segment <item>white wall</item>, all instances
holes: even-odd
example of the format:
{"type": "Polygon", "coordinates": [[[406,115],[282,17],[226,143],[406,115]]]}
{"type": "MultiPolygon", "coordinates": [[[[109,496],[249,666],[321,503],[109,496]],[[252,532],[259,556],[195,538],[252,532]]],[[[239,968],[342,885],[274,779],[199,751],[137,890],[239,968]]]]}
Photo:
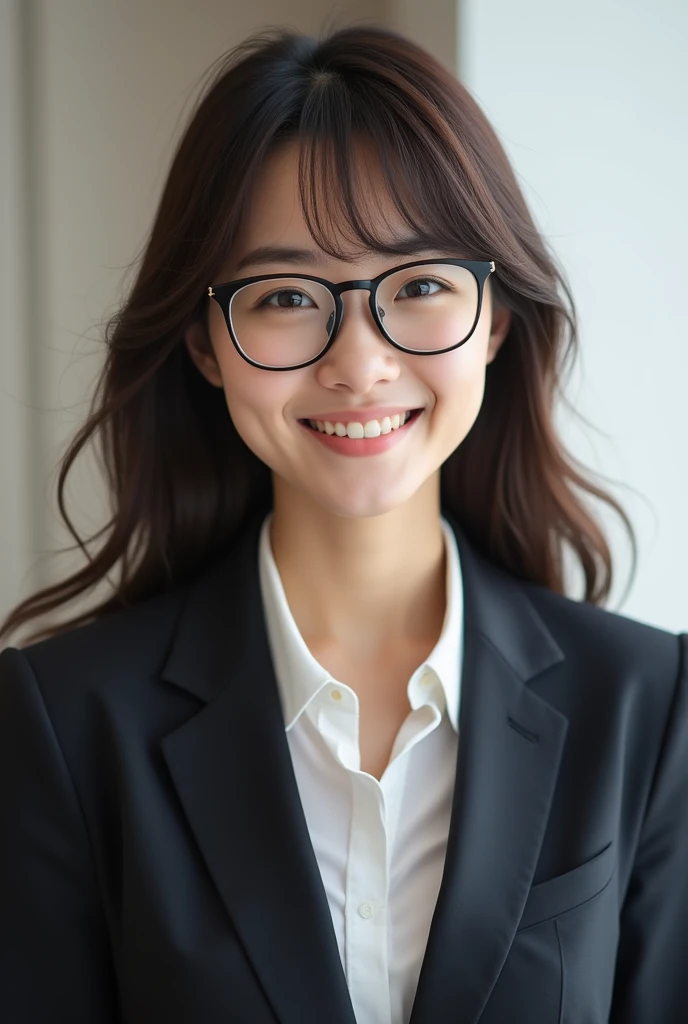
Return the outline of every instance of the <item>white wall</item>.
{"type": "MultiPolygon", "coordinates": [[[[688,4],[681,0],[580,0],[574,5],[541,0],[463,0],[458,50],[459,72],[497,129],[515,166],[537,220],[568,273],[580,314],[582,363],[568,390],[582,413],[604,432],[600,437],[562,416],[565,437],[576,455],[618,483],[611,488],[630,513],[639,537],[639,566],[634,586],[620,609],[623,613],[673,630],[688,629],[688,318],[685,307],[688,272],[688,131],[688,4]]],[[[628,577],[628,549],[614,520],[607,517],[621,568],[611,606],[617,607],[628,577]]]]}

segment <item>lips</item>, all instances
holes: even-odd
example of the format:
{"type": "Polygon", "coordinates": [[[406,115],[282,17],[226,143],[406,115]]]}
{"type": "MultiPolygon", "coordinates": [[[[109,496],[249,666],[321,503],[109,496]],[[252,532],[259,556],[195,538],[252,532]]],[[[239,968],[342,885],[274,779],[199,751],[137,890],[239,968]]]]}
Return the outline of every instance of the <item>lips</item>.
{"type": "MultiPolygon", "coordinates": [[[[378,455],[397,445],[401,440],[407,436],[415,423],[423,413],[423,409],[412,411],[404,424],[395,429],[372,436],[352,437],[335,433],[322,432],[316,427],[311,426],[307,421],[299,421],[316,443],[322,445],[340,455],[357,458],[378,455]]],[[[349,421],[349,430],[351,426],[353,421],[349,421]]]]}

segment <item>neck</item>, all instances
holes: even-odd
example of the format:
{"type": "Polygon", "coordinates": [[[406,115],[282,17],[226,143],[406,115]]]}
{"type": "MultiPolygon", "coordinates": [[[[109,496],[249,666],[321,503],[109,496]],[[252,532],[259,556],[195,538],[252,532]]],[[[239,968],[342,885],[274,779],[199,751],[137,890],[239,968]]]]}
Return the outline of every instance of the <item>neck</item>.
{"type": "Polygon", "coordinates": [[[326,510],[275,476],[273,483],[274,509],[271,531],[272,549],[292,615],[303,638],[309,646],[338,646],[370,655],[395,647],[433,646],[439,636],[446,608],[444,539],[440,520],[439,473],[401,507],[375,517],[345,517],[326,510]]]}

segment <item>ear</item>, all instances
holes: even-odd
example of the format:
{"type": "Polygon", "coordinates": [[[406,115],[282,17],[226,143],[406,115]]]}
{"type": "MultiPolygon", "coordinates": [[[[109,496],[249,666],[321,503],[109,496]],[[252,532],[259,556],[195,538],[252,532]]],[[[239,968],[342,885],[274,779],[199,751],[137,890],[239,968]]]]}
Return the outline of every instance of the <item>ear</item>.
{"type": "Polygon", "coordinates": [[[492,312],[492,317],[490,334],[488,344],[486,364],[490,364],[493,361],[507,335],[511,325],[511,311],[502,306],[494,306],[492,312]]]}
{"type": "Polygon", "coordinates": [[[202,324],[195,323],[186,329],[184,336],[184,340],[190,356],[197,368],[210,384],[217,387],[224,387],[219,367],[210,341],[202,324]]]}

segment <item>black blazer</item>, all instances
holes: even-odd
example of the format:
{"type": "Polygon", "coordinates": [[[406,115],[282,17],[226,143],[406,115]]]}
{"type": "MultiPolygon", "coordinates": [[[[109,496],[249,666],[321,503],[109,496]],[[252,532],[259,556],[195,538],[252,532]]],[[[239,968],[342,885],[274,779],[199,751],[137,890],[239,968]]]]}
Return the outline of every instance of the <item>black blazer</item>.
{"type": "MultiPolygon", "coordinates": [[[[43,642],[0,654],[0,1020],[5,1024],[353,1024],[354,1019],[324,892],[298,795],[266,635],[258,581],[258,520],[232,550],[193,582],[43,642]]],[[[519,580],[482,558],[446,511],[458,538],[464,583],[465,639],[457,776],[445,868],[411,1019],[419,1024],[686,1024],[688,1008],[688,640],[519,580]]]]}

